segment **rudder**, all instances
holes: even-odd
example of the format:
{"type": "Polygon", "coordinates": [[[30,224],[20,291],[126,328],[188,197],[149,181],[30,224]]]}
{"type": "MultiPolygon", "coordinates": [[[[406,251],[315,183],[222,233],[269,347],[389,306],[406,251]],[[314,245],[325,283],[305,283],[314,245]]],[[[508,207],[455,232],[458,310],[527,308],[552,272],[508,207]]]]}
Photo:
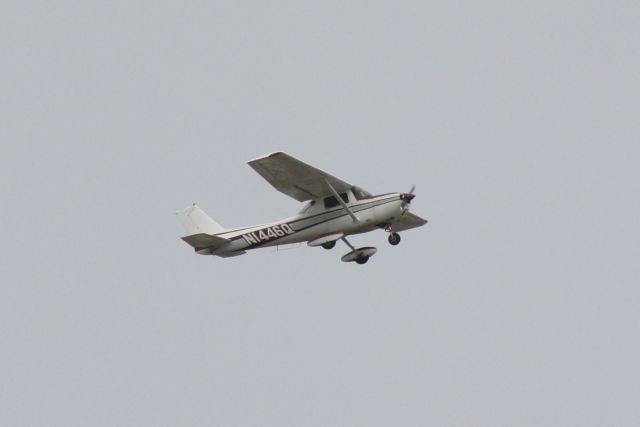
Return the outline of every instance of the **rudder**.
{"type": "Polygon", "coordinates": [[[201,233],[213,235],[223,232],[225,229],[208,215],[194,203],[193,205],[183,210],[176,212],[180,222],[188,235],[201,234],[201,233]]]}

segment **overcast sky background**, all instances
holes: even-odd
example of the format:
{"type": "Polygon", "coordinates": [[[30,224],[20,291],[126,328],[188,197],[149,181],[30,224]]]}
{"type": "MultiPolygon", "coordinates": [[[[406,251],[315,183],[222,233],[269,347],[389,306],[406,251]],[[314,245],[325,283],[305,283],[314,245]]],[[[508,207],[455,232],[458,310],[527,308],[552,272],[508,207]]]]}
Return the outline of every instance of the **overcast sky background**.
{"type": "Polygon", "coordinates": [[[640,244],[639,102],[640,96],[640,7],[636,1],[321,2],[9,1],[0,4],[0,426],[602,426],[637,426],[640,419],[640,244]],[[378,254],[365,266],[341,263],[344,244],[330,251],[305,246],[280,253],[268,248],[233,259],[197,256],[178,238],[183,234],[172,212],[196,201],[225,227],[272,221],[296,213],[301,205],[271,188],[245,161],[279,149],[373,192],[405,191],[417,184],[413,212],[429,219],[428,226],[404,233],[401,245],[391,248],[383,231],[352,238],[355,244],[378,246],[378,254]]]}

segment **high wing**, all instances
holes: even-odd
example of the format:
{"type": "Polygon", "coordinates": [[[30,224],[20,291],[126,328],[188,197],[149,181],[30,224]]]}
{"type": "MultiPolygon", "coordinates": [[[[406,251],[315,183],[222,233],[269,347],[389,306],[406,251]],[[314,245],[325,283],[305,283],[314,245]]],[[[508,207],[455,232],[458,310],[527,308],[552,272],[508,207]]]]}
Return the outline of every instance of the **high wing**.
{"type": "Polygon", "coordinates": [[[422,218],[409,212],[403,215],[402,214],[400,221],[392,225],[393,232],[398,232],[407,230],[413,228],[420,227],[428,222],[422,218]]]}
{"type": "Polygon", "coordinates": [[[339,194],[348,190],[353,186],[329,174],[281,152],[276,152],[248,162],[249,165],[279,191],[301,202],[333,195],[333,191],[326,185],[327,181],[339,194]]]}

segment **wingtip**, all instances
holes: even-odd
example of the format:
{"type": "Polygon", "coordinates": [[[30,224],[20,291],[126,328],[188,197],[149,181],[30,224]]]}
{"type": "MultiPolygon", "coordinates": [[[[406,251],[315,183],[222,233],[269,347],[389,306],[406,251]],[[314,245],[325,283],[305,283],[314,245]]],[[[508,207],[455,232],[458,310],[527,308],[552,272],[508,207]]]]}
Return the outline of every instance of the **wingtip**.
{"type": "Polygon", "coordinates": [[[247,162],[250,164],[254,162],[268,158],[270,158],[275,157],[280,155],[284,155],[285,153],[281,151],[275,151],[277,152],[272,152],[251,160],[247,162]]]}

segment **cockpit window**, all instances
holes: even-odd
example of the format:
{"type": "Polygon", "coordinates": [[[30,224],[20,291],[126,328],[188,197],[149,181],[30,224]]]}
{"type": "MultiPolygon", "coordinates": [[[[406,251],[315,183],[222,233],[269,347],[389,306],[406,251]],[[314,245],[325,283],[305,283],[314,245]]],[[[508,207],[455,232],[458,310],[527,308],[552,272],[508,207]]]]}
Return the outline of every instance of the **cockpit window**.
{"type": "Polygon", "coordinates": [[[353,186],[352,191],[356,200],[361,200],[368,199],[374,197],[370,193],[363,189],[358,187],[354,187],[353,186]]]}
{"type": "MultiPolygon", "coordinates": [[[[325,208],[329,209],[337,206],[341,204],[339,202],[334,196],[330,196],[325,198],[324,201],[325,208]]],[[[347,193],[340,193],[340,197],[342,198],[345,203],[349,203],[349,201],[347,193]]]]}

